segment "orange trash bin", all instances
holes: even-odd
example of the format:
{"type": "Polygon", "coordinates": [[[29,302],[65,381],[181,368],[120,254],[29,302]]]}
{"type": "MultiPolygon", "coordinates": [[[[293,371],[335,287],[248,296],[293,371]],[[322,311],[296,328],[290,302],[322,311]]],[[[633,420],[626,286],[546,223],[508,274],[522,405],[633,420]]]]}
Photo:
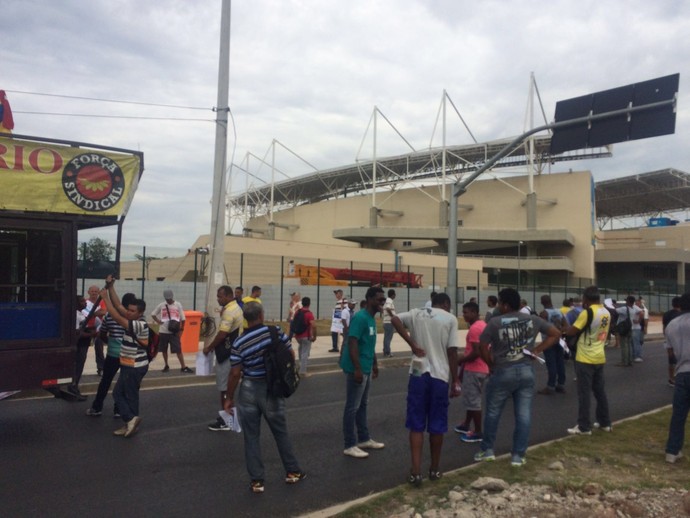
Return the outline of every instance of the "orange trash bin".
{"type": "Polygon", "coordinates": [[[183,353],[195,353],[199,350],[200,330],[203,313],[199,311],[193,311],[184,311],[185,319],[185,325],[181,337],[181,347],[183,353]]]}

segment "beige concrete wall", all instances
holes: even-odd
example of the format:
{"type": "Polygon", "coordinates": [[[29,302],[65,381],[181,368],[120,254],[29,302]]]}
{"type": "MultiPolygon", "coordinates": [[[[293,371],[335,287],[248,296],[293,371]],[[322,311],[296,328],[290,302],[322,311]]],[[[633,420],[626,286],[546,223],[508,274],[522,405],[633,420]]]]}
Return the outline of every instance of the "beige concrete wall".
{"type": "MultiPolygon", "coordinates": [[[[242,282],[246,287],[255,284],[280,284],[281,272],[286,276],[290,260],[298,264],[315,266],[320,262],[325,267],[358,269],[395,271],[396,257],[393,251],[357,248],[350,246],[326,245],[315,243],[300,243],[287,241],[225,236],[225,267],[229,284],[237,284],[242,276],[242,282]]],[[[422,276],[423,286],[445,286],[447,275],[447,256],[403,252],[398,255],[399,271],[410,272],[422,276]]],[[[194,252],[181,257],[156,260],[151,262],[148,279],[152,280],[163,278],[169,281],[192,280],[194,268],[194,252]]],[[[460,269],[458,286],[483,286],[487,284],[486,275],[482,273],[482,261],[478,259],[459,259],[457,264],[460,269]]],[[[142,273],[141,261],[122,262],[120,278],[129,279],[141,278],[142,273]]],[[[209,241],[209,236],[200,236],[191,248],[204,247],[209,241]]]]}
{"type": "MultiPolygon", "coordinates": [[[[544,243],[535,246],[533,254],[544,256],[567,256],[574,262],[576,277],[594,278],[594,257],[591,188],[591,175],[588,171],[572,173],[546,174],[534,177],[534,184],[539,200],[554,200],[555,204],[539,201],[537,205],[537,227],[544,229],[568,229],[575,237],[575,247],[544,243]]],[[[301,206],[274,214],[274,221],[285,224],[299,225],[299,229],[275,229],[275,239],[297,242],[302,241],[352,247],[358,245],[334,239],[331,232],[338,228],[368,227],[372,195],[361,195],[301,206]]],[[[459,200],[460,205],[473,205],[473,210],[459,209],[458,216],[465,228],[508,229],[526,229],[526,207],[523,203],[528,189],[528,177],[520,176],[501,180],[477,180],[459,200]]],[[[442,201],[440,189],[435,186],[422,189],[411,188],[376,194],[376,202],[379,209],[404,212],[401,217],[387,215],[378,218],[378,227],[407,228],[413,227],[430,228],[439,226],[439,205],[442,201]]],[[[248,225],[253,228],[268,228],[268,220],[262,217],[252,220],[248,225]]],[[[402,245],[397,241],[384,244],[390,247],[402,245]]],[[[431,242],[413,243],[428,246],[431,242]]]]}
{"type": "Polygon", "coordinates": [[[675,226],[663,227],[645,227],[630,229],[597,231],[597,249],[604,250],[641,249],[671,249],[682,250],[690,248],[690,223],[683,223],[675,226]]]}

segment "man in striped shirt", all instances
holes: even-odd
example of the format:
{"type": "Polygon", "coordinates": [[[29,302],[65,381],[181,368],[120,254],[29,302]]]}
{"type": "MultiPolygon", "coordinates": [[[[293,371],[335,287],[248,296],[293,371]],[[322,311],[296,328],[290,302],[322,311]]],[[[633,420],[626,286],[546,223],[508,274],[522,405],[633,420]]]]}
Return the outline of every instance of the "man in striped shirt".
{"type": "Polygon", "coordinates": [[[121,303],[115,290],[112,275],[106,279],[106,287],[101,292],[101,298],[105,301],[107,310],[116,322],[122,326],[126,331],[123,337],[120,352],[120,374],[113,393],[114,400],[126,426],[113,432],[117,436],[131,437],[137,430],[141,421],[139,414],[139,391],[141,383],[148,370],[147,348],[149,327],[143,317],[146,307],[145,301],[138,299],[131,303],[125,308],[121,303]]]}
{"type": "MultiPolygon", "coordinates": [[[[262,305],[256,302],[247,302],[244,307],[243,314],[249,326],[240,337],[234,342],[230,358],[231,368],[224,405],[224,409],[229,413],[233,412],[234,406],[238,408],[240,422],[243,430],[247,470],[251,479],[250,490],[255,493],[264,493],[264,466],[261,456],[260,437],[261,416],[266,420],[273,435],[286,473],[285,482],[289,484],[296,483],[305,478],[306,474],[300,468],[294,453],[288,433],[285,411],[285,398],[271,396],[268,392],[264,354],[272,341],[269,327],[263,324],[264,314],[262,305]],[[239,384],[241,378],[242,380],[238,399],[235,403],[235,392],[239,384]]],[[[289,346],[290,342],[287,336],[278,328],[278,336],[281,341],[289,346]]]]}

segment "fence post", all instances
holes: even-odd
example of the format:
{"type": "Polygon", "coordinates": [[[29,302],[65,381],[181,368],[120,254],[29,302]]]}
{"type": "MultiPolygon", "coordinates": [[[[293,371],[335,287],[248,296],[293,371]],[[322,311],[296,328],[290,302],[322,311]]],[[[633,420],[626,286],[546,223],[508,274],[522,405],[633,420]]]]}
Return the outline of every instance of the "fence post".
{"type": "Polygon", "coordinates": [[[146,270],[146,248],[147,247],[143,246],[142,257],[142,276],[141,295],[141,299],[145,301],[145,292],[146,270]]]}
{"type": "Polygon", "coordinates": [[[317,297],[316,295],[317,303],[317,319],[319,318],[320,310],[319,311],[320,305],[320,268],[321,262],[320,258],[318,259],[317,260],[317,297]]]}
{"type": "Polygon", "coordinates": [[[408,264],[407,269],[407,311],[410,311],[410,298],[411,292],[410,271],[410,267],[408,264]]]}
{"type": "Polygon", "coordinates": [[[240,272],[239,285],[243,287],[244,287],[243,280],[243,265],[244,253],[241,253],[240,256],[240,272]]]}
{"type": "Polygon", "coordinates": [[[281,262],[280,285],[280,299],[279,303],[280,311],[279,310],[280,319],[278,320],[283,321],[283,306],[282,306],[284,298],[284,256],[281,255],[281,262]]]}

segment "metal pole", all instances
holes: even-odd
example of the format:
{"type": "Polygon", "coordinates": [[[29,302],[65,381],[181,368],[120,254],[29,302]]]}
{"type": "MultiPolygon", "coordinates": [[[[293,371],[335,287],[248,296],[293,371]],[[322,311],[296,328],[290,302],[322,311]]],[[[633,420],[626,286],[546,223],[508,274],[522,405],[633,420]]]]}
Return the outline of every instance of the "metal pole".
{"type": "Polygon", "coordinates": [[[146,275],[146,248],[144,245],[143,249],[142,258],[142,276],[141,295],[141,299],[144,300],[145,287],[146,275]]]}
{"type": "Polygon", "coordinates": [[[522,241],[518,241],[518,261],[517,282],[517,291],[520,292],[521,284],[521,247],[522,241]]]}
{"type": "Polygon", "coordinates": [[[456,270],[457,266],[457,220],[458,200],[454,192],[449,201],[449,213],[448,217],[449,227],[449,237],[447,246],[448,252],[447,275],[447,285],[446,292],[449,296],[451,300],[451,308],[456,308],[457,276],[456,270]]]}
{"type": "MultiPolygon", "coordinates": [[[[217,101],[215,108],[216,114],[216,123],[214,165],[214,171],[212,191],[212,208],[210,232],[209,261],[206,289],[206,299],[205,310],[206,314],[214,319],[217,327],[219,322],[219,314],[214,310],[218,307],[216,297],[218,288],[224,284],[224,271],[225,207],[225,177],[227,154],[229,79],[230,34],[231,4],[230,0],[222,0],[217,101]]],[[[207,344],[215,337],[209,336],[204,338],[207,344]]]]}
{"type": "Polygon", "coordinates": [[[197,294],[198,266],[198,262],[197,264],[198,256],[198,250],[199,249],[195,248],[194,255],[194,273],[193,296],[193,310],[196,310],[197,298],[197,294]]]}
{"type": "Polygon", "coordinates": [[[283,319],[283,309],[284,285],[284,256],[281,256],[281,264],[280,287],[280,316],[279,320],[282,321],[283,319]]]}

